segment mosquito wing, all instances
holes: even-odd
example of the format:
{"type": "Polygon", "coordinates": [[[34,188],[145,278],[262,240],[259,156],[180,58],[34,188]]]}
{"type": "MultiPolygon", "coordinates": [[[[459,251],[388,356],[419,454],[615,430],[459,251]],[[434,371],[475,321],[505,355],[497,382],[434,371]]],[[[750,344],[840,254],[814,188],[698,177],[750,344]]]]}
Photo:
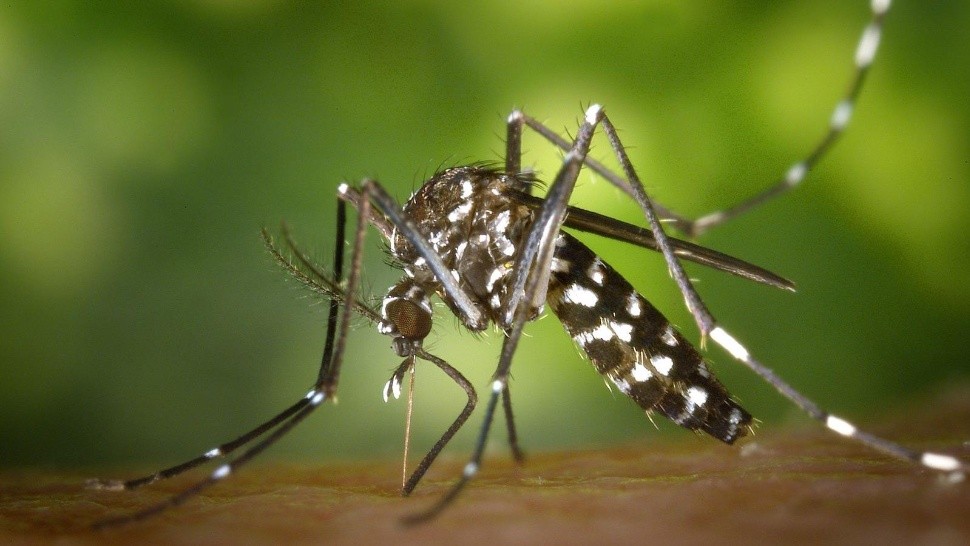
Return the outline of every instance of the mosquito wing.
{"type": "MultiPolygon", "coordinates": [[[[763,268],[714,250],[684,240],[668,237],[672,245],[675,254],[680,258],[747,279],[785,290],[794,291],[795,287],[793,282],[763,268]]],[[[649,229],[630,224],[598,213],[572,206],[568,206],[564,226],[622,241],[659,252],[659,245],[649,229]]],[[[518,202],[533,208],[542,207],[543,199],[521,192],[511,192],[510,197],[518,202]]]]}

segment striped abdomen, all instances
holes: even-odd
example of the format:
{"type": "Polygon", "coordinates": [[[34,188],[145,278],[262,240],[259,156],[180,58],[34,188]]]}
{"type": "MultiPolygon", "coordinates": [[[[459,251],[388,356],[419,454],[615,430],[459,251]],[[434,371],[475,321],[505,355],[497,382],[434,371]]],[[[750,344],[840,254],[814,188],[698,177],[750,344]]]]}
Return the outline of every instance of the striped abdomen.
{"type": "Polygon", "coordinates": [[[561,231],[557,238],[547,301],[569,334],[589,357],[596,369],[647,412],[657,411],[685,428],[703,431],[728,444],[745,435],[752,416],[732,399],[726,389],[709,371],[701,356],[688,341],[675,330],[664,316],[638,293],[620,274],[594,254],[590,249],[570,235],[561,231]]]}

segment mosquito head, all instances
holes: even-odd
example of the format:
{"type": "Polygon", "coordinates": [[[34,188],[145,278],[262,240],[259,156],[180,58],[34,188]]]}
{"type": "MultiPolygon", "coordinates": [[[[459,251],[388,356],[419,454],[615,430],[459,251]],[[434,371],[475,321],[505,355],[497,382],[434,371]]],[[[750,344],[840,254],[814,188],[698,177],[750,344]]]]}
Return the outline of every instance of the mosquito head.
{"type": "Polygon", "coordinates": [[[397,299],[387,304],[386,308],[386,319],[393,324],[396,333],[393,344],[396,353],[400,356],[409,356],[419,349],[422,341],[430,332],[432,324],[431,314],[417,303],[402,299],[397,299]]]}
{"type": "Polygon", "coordinates": [[[396,353],[400,356],[410,356],[420,349],[424,338],[429,334],[432,326],[432,311],[429,299],[426,292],[410,278],[405,278],[389,290],[387,295],[384,299],[381,312],[382,319],[378,325],[378,330],[382,333],[393,337],[392,345],[396,353]]]}

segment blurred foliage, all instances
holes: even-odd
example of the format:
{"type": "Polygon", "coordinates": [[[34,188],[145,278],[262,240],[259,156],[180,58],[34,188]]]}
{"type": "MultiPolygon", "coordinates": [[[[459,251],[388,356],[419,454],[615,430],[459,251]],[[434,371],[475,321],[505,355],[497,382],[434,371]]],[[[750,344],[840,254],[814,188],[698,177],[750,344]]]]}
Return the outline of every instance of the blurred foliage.
{"type": "MultiPolygon", "coordinates": [[[[258,228],[287,219],[299,239],[325,264],[332,249],[334,187],[341,181],[376,176],[402,199],[441,165],[502,158],[505,115],[516,106],[569,132],[589,101],[604,103],[653,195],[678,210],[695,215],[722,207],[763,188],[815,144],[849,78],[852,52],[868,14],[864,0],[707,3],[668,1],[574,3],[436,1],[309,3],[278,0],[175,0],[149,3],[4,3],[0,17],[0,465],[64,465],[179,461],[238,434],[302,396],[315,377],[323,335],[324,306],[276,268],[259,242],[258,228]]],[[[798,191],[704,237],[702,242],[772,269],[798,282],[798,294],[783,293],[700,268],[689,268],[711,308],[756,354],[818,402],[858,417],[880,413],[967,377],[966,336],[970,330],[968,124],[970,4],[912,1],[893,6],[880,52],[847,135],[798,191]]],[[[552,316],[533,324],[515,361],[512,389],[526,449],[656,440],[658,434],[633,404],[607,391],[552,316]]],[[[338,406],[324,408],[273,452],[279,457],[393,456],[400,449],[404,403],[381,404],[379,391],[397,362],[385,339],[363,322],[353,333],[338,406]]],[[[593,238],[591,242],[693,338],[697,334],[659,257],[593,238]]],[[[500,336],[472,337],[442,313],[430,346],[484,387],[495,363],[500,336]]],[[[417,370],[416,446],[429,446],[462,406],[461,391],[428,365],[417,370]]],[[[739,398],[768,426],[804,417],[717,349],[710,350],[715,368],[739,398]]],[[[584,174],[575,201],[638,222],[634,206],[603,182],[584,174]]],[[[378,296],[399,274],[385,267],[375,234],[365,271],[368,292],[378,296]]],[[[560,156],[535,137],[527,138],[525,163],[550,178],[560,156]]],[[[457,442],[467,446],[479,423],[475,416],[457,442]]],[[[592,155],[609,159],[608,146],[600,140],[592,155]]],[[[501,426],[491,449],[502,452],[501,426]]]]}

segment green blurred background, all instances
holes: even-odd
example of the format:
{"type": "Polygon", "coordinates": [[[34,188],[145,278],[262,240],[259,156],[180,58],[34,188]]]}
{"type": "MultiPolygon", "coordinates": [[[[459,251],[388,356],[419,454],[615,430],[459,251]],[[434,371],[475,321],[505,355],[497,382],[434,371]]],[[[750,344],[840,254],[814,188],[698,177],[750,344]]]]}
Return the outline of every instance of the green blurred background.
{"type": "MultiPolygon", "coordinates": [[[[150,3],[3,3],[0,19],[0,466],[175,463],[233,437],[302,396],[315,377],[322,341],[324,306],[276,267],[259,241],[258,228],[286,219],[313,254],[326,262],[332,248],[334,193],[338,182],[374,175],[402,199],[438,166],[502,158],[505,116],[519,106],[557,129],[572,131],[588,102],[602,102],[621,132],[650,192],[679,211],[700,215],[761,189],[816,143],[849,77],[853,50],[868,15],[865,1],[705,2],[454,2],[448,1],[356,2],[354,7],[268,0],[175,0],[150,3]]],[[[821,404],[864,421],[968,379],[966,338],[970,329],[968,136],[970,3],[900,2],[889,15],[882,49],[846,137],[797,192],[704,237],[702,242],[772,269],[798,282],[798,294],[784,293],[696,267],[688,268],[713,311],[757,355],[821,404]]],[[[533,324],[514,365],[513,397],[526,450],[584,447],[636,440],[647,448],[661,436],[712,443],[660,422],[661,434],[622,395],[610,394],[552,316],[533,324]]],[[[396,456],[400,450],[405,402],[381,403],[381,388],[398,361],[385,338],[362,322],[353,334],[337,407],[327,406],[273,451],[271,456],[306,459],[396,456]]],[[[697,335],[659,256],[591,237],[587,239],[695,340],[697,335]]],[[[453,362],[484,392],[500,343],[500,336],[473,337],[442,314],[431,338],[431,349],[453,362]]],[[[418,368],[415,449],[429,446],[463,404],[461,392],[431,366],[418,368]]],[[[716,371],[767,429],[806,419],[717,348],[710,350],[716,371]]],[[[639,222],[634,206],[605,183],[585,174],[574,198],[585,206],[639,222]]],[[[395,278],[372,235],[366,273],[367,291],[379,295],[395,278]]],[[[556,171],[558,154],[532,136],[524,162],[548,178],[556,171]]],[[[457,439],[467,447],[480,418],[457,439]]],[[[490,449],[502,453],[505,435],[500,429],[490,449]]],[[[600,140],[592,155],[609,159],[608,146],[600,140]]]]}

